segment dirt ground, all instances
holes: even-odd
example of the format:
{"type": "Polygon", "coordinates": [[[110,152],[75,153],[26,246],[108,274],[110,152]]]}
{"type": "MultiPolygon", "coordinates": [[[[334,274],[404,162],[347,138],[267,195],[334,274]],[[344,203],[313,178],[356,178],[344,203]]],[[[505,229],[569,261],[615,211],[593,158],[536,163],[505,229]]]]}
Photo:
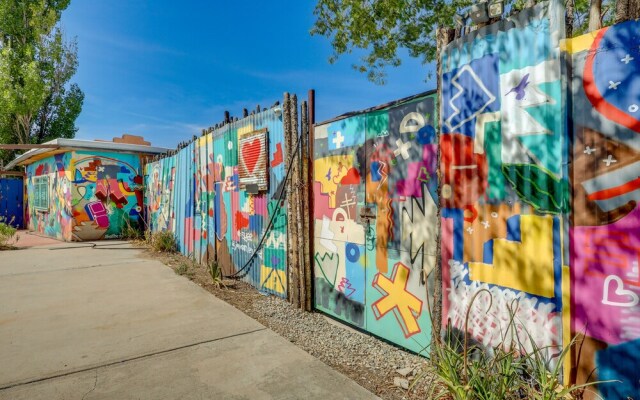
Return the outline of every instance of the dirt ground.
{"type": "Polygon", "coordinates": [[[250,285],[242,281],[224,280],[222,285],[214,285],[205,267],[198,265],[186,257],[175,253],[159,253],[146,248],[144,256],[159,260],[179,274],[189,279],[211,293],[263,324],[338,371],[349,377],[373,393],[384,399],[426,399],[432,396],[432,376],[428,360],[402,350],[370,336],[343,326],[318,313],[308,313],[295,309],[283,299],[262,294],[250,285]],[[408,382],[410,390],[403,388],[408,382]],[[417,383],[413,384],[418,377],[417,383]]]}

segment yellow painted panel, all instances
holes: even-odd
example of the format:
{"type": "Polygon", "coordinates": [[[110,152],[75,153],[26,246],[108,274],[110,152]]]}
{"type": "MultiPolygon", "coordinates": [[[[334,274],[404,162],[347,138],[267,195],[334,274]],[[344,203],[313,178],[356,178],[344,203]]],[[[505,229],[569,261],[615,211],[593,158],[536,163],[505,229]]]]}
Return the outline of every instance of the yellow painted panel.
{"type": "Polygon", "coordinates": [[[536,295],[550,298],[554,296],[553,217],[529,215],[520,216],[521,242],[504,239],[493,239],[493,265],[482,263],[469,263],[470,276],[471,280],[493,284],[536,295]]]}
{"type": "Polygon", "coordinates": [[[561,40],[560,45],[560,50],[572,54],[588,50],[590,49],[592,45],[595,38],[600,31],[600,30],[592,32],[573,38],[561,40]]]}
{"type": "MultiPolygon", "coordinates": [[[[563,340],[562,344],[563,348],[569,345],[571,341],[571,321],[570,290],[570,271],[569,266],[562,266],[562,300],[563,340]]],[[[568,385],[570,380],[570,373],[572,366],[572,358],[570,353],[565,358],[563,364],[563,381],[565,385],[568,385]]]]}
{"type": "Polygon", "coordinates": [[[267,266],[261,265],[261,277],[262,287],[276,292],[282,294],[286,293],[283,284],[286,280],[285,271],[279,270],[274,269],[267,266]]]}
{"type": "Polygon", "coordinates": [[[353,166],[353,155],[338,155],[334,156],[330,156],[314,160],[314,181],[321,182],[321,194],[325,194],[329,196],[329,206],[332,208],[336,208],[336,196],[337,186],[350,168],[353,166]]]}
{"type": "Polygon", "coordinates": [[[254,131],[253,125],[251,124],[247,125],[238,129],[238,137],[245,135],[254,131]]]}

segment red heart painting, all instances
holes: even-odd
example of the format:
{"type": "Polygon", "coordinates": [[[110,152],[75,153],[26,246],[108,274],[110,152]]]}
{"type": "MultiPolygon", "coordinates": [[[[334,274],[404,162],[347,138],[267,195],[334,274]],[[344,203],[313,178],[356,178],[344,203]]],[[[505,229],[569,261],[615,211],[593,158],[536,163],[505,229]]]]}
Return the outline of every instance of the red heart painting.
{"type": "Polygon", "coordinates": [[[253,171],[261,154],[262,146],[260,139],[256,137],[252,142],[248,143],[244,143],[242,147],[242,157],[246,168],[248,173],[253,173],[253,171]]]}

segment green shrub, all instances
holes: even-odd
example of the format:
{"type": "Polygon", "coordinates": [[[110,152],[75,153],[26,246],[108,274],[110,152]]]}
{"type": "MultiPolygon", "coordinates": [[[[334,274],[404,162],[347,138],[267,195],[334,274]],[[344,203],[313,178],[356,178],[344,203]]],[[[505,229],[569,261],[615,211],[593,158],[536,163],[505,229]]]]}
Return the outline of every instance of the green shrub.
{"type": "Polygon", "coordinates": [[[9,248],[10,246],[9,244],[17,231],[17,229],[5,223],[0,220],[0,248],[9,248]]]}
{"type": "Polygon", "coordinates": [[[158,232],[151,235],[151,245],[154,250],[160,252],[177,252],[177,244],[176,239],[173,233],[169,231],[161,231],[163,232],[158,232]]]}
{"type": "Polygon", "coordinates": [[[138,241],[144,239],[144,233],[139,223],[133,222],[127,217],[123,217],[123,227],[122,231],[121,236],[123,240],[129,240],[138,241]]]}
{"type": "Polygon", "coordinates": [[[191,278],[194,276],[194,272],[192,267],[193,265],[186,262],[181,262],[177,268],[175,269],[175,273],[182,276],[187,276],[185,277],[191,278]]]}
{"type": "Polygon", "coordinates": [[[220,286],[224,286],[226,289],[226,286],[223,281],[223,276],[222,271],[219,265],[216,261],[212,261],[207,264],[208,273],[212,279],[212,281],[213,285],[219,288],[220,286]]]}

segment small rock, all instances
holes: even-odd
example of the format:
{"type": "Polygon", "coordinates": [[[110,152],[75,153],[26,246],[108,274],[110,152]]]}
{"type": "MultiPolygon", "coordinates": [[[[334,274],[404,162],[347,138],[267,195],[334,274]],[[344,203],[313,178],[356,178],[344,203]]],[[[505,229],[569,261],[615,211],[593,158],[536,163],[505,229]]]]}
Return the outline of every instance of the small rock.
{"type": "Polygon", "coordinates": [[[409,382],[407,379],[396,377],[394,377],[394,386],[403,388],[404,389],[408,389],[409,387],[409,382]]]}
{"type": "Polygon", "coordinates": [[[410,367],[404,367],[406,368],[397,369],[396,372],[404,377],[406,377],[414,371],[414,368],[410,367]]]}

